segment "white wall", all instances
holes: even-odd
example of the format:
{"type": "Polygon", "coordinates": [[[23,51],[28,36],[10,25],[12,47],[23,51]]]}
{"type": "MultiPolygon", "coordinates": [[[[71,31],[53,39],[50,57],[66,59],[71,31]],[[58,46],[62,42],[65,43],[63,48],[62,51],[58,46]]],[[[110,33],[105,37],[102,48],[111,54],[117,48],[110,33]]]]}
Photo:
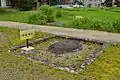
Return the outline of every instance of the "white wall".
{"type": "Polygon", "coordinates": [[[1,7],[6,7],[6,0],[1,0],[1,7]]]}
{"type": "Polygon", "coordinates": [[[98,7],[99,4],[101,7],[102,0],[82,0],[83,4],[84,2],[84,7],[88,7],[89,4],[91,4],[91,7],[98,7]]]}

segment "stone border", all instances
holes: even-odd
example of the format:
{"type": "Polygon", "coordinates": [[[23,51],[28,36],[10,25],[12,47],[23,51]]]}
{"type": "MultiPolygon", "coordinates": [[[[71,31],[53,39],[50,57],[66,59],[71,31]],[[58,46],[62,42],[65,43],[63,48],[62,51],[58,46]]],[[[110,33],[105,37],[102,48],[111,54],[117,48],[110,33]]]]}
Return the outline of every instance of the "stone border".
{"type": "MultiPolygon", "coordinates": [[[[29,45],[32,46],[30,45],[36,44],[42,41],[46,41],[46,40],[55,38],[55,35],[51,37],[46,37],[37,39],[32,41],[29,41],[29,45]]],[[[18,49],[26,46],[26,43],[20,45],[18,45],[10,49],[9,51],[14,51],[18,49]]]]}
{"type": "MultiPolygon", "coordinates": [[[[87,39],[80,38],[68,37],[61,36],[55,35],[51,37],[40,38],[33,41],[30,41],[29,44],[30,45],[36,44],[42,41],[45,41],[49,39],[58,38],[65,38],[69,39],[82,41],[86,42],[86,41],[99,44],[101,46],[99,50],[95,51],[94,52],[89,54],[87,58],[82,62],[82,65],[77,64],[79,65],[77,66],[80,66],[79,71],[77,71],[73,70],[68,67],[62,67],[54,64],[50,65],[51,67],[58,68],[58,69],[66,71],[74,74],[78,74],[80,72],[84,70],[84,68],[91,64],[93,63],[91,62],[94,62],[98,56],[102,53],[103,53],[104,49],[108,46],[108,43],[102,41],[90,39],[85,38],[87,39]]],[[[9,51],[12,52],[16,51],[18,49],[26,46],[25,42],[24,44],[20,45],[18,45],[10,49],[9,51]]],[[[42,61],[37,61],[33,59],[30,57],[27,58],[27,59],[34,62],[39,62],[43,64],[47,65],[49,64],[45,64],[47,63],[42,61]]],[[[19,55],[15,55],[15,56],[20,57],[19,55]]]]}

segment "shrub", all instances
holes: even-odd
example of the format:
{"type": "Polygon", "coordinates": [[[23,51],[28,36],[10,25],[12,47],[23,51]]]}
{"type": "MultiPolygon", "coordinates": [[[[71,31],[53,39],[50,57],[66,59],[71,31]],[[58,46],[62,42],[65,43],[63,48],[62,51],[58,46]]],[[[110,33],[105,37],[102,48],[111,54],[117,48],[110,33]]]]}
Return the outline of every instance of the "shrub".
{"type": "Polygon", "coordinates": [[[92,29],[97,30],[97,29],[100,30],[102,25],[102,21],[101,20],[97,20],[93,19],[93,21],[91,18],[91,24],[90,25],[92,29]]]}
{"type": "Polygon", "coordinates": [[[39,12],[43,13],[42,14],[47,16],[47,22],[54,22],[55,19],[54,14],[55,11],[53,10],[56,10],[48,5],[43,5],[39,8],[39,12]]]}
{"type": "Polygon", "coordinates": [[[47,5],[42,5],[44,6],[41,6],[38,13],[32,14],[29,18],[29,23],[36,24],[45,24],[49,22],[54,22],[55,19],[54,14],[54,9],[51,7],[47,5]]]}
{"type": "Polygon", "coordinates": [[[72,23],[74,27],[75,25],[77,27],[78,25],[78,27],[82,25],[82,21],[81,23],[80,19],[75,19],[77,18],[73,19],[72,23]]]}
{"type": "Polygon", "coordinates": [[[52,9],[49,5],[42,5],[41,7],[40,5],[39,11],[43,13],[44,15],[48,15],[48,12],[49,14],[52,9]]]}
{"type": "MultiPolygon", "coordinates": [[[[81,29],[81,28],[84,29],[88,29],[97,30],[104,31],[113,32],[117,32],[114,30],[119,30],[120,32],[120,29],[119,27],[116,28],[119,28],[119,29],[116,29],[110,21],[105,21],[95,18],[90,18],[86,17],[88,18],[84,17],[83,18],[80,16],[76,16],[76,18],[72,18],[74,19],[69,22],[70,23],[65,24],[66,27],[70,27],[71,25],[71,27],[81,29]]],[[[120,25],[119,22],[120,20],[117,20],[116,23],[113,24],[117,26],[118,25],[119,26],[120,25]]]]}
{"type": "Polygon", "coordinates": [[[117,19],[112,22],[112,26],[115,28],[116,32],[120,32],[120,19],[117,19]]]}
{"type": "Polygon", "coordinates": [[[34,0],[18,0],[16,6],[19,10],[24,11],[31,10],[33,6],[34,0]]]}
{"type": "Polygon", "coordinates": [[[60,10],[56,12],[56,18],[62,17],[62,12],[60,10]]]}
{"type": "Polygon", "coordinates": [[[55,20],[55,19],[54,15],[49,15],[51,16],[47,16],[47,22],[54,22],[55,20]]]}
{"type": "Polygon", "coordinates": [[[47,17],[46,16],[39,13],[35,13],[37,14],[31,14],[33,15],[29,16],[29,23],[36,24],[41,24],[42,25],[47,23],[47,17]]]}
{"type": "Polygon", "coordinates": [[[89,28],[89,23],[90,23],[88,18],[82,17],[84,18],[74,18],[70,24],[72,24],[70,25],[79,29],[80,28],[86,29],[89,28]]]}

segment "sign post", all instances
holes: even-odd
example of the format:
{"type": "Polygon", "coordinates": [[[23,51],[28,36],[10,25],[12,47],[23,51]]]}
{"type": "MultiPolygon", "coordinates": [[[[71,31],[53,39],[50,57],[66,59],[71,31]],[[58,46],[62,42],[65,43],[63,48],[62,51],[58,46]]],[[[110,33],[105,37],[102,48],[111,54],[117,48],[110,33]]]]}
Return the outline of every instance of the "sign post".
{"type": "Polygon", "coordinates": [[[29,47],[29,43],[27,38],[26,41],[27,45],[26,43],[27,47],[28,49],[29,47]]]}
{"type": "Polygon", "coordinates": [[[29,45],[29,39],[33,38],[34,34],[34,31],[36,30],[32,29],[20,29],[20,40],[26,40],[26,46],[20,49],[22,49],[22,50],[27,52],[33,50],[35,48],[30,46],[29,45]]]}

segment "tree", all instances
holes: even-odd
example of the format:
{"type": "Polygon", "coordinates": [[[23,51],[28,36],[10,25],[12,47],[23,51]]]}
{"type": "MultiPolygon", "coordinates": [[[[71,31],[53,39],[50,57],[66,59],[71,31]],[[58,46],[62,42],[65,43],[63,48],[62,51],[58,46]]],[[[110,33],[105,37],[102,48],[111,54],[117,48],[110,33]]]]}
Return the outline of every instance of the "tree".
{"type": "Polygon", "coordinates": [[[16,4],[16,6],[18,9],[23,11],[30,10],[33,8],[34,4],[34,0],[18,0],[16,4]]]}
{"type": "Polygon", "coordinates": [[[19,0],[10,0],[12,8],[13,7],[15,7],[18,1],[19,0]]]}

